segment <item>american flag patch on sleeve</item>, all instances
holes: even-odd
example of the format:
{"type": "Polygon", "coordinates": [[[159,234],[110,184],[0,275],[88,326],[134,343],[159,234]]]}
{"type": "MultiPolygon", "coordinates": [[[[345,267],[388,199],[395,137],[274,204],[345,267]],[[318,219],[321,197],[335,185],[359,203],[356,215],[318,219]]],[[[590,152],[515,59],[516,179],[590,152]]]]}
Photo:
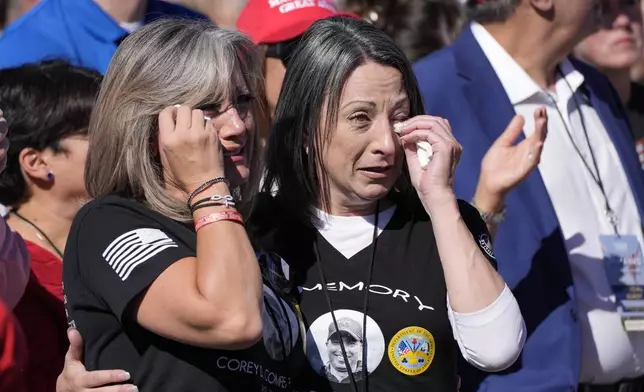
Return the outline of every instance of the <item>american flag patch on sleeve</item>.
{"type": "Polygon", "coordinates": [[[127,279],[135,268],[165,250],[171,248],[178,248],[177,244],[162,231],[158,229],[144,228],[130,231],[121,235],[109,244],[102,255],[109,264],[123,281],[127,279]]]}

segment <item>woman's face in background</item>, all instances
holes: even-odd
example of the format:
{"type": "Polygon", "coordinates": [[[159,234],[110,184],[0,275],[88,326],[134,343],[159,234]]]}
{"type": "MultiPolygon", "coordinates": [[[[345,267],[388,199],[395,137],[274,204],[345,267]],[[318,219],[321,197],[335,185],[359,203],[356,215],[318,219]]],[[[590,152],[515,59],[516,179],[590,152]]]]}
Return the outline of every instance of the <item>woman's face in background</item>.
{"type": "Polygon", "coordinates": [[[41,152],[41,158],[46,164],[47,170],[30,172],[30,174],[35,180],[47,182],[51,185],[46,188],[58,200],[67,200],[75,202],[85,199],[88,197],[84,179],[84,170],[89,144],[87,135],[74,135],[60,139],[56,151],[50,148],[48,148],[41,152]],[[51,178],[48,178],[48,173],[51,173],[51,178]]]}
{"type": "Polygon", "coordinates": [[[588,37],[578,45],[575,51],[578,56],[604,71],[613,70],[626,70],[642,58],[642,13],[639,0],[603,0],[602,5],[602,23],[600,29],[588,37]]]}

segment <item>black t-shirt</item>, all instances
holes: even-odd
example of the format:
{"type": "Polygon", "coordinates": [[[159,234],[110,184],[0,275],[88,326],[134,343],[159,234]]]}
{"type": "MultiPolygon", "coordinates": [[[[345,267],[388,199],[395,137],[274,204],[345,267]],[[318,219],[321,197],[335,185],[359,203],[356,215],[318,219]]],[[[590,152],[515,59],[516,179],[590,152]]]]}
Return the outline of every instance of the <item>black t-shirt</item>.
{"type": "MultiPolygon", "coordinates": [[[[396,210],[377,240],[367,313],[366,355],[369,390],[373,392],[396,391],[413,392],[417,391],[454,392],[458,387],[457,361],[460,354],[448,317],[446,299],[446,286],[430,219],[415,197],[411,200],[396,200],[396,210]]],[[[360,390],[366,377],[362,369],[365,289],[373,246],[366,247],[350,258],[345,257],[320,235],[316,229],[301,224],[289,217],[288,210],[274,198],[262,194],[249,225],[249,232],[258,245],[279,255],[289,266],[289,278],[299,291],[302,314],[307,331],[306,350],[309,367],[296,382],[301,389],[315,391],[354,391],[339,343],[342,338],[350,367],[360,390]],[[333,320],[323,285],[324,280],[337,324],[333,320]],[[313,244],[316,240],[322,262],[318,265],[313,244]]],[[[465,222],[488,260],[497,268],[491,249],[489,233],[477,210],[466,202],[459,201],[460,210],[465,222]]]]}
{"type": "MultiPolygon", "coordinates": [[[[237,351],[211,350],[179,343],[159,336],[139,326],[132,318],[132,312],[125,310],[164,270],[179,259],[196,256],[196,236],[194,228],[168,218],[145,207],[139,203],[116,197],[106,197],[89,203],[77,214],[71,229],[65,253],[63,278],[66,303],[70,325],[76,327],[84,338],[85,349],[84,358],[87,370],[106,369],[123,369],[129,372],[140,391],[205,392],[242,391],[246,392],[263,391],[279,392],[292,390],[291,376],[298,372],[297,364],[302,362],[299,327],[291,302],[278,287],[282,287],[281,266],[265,253],[258,255],[264,278],[264,339],[250,349],[237,351]]],[[[176,292],[176,300],[181,302],[181,292],[176,292]]]]}

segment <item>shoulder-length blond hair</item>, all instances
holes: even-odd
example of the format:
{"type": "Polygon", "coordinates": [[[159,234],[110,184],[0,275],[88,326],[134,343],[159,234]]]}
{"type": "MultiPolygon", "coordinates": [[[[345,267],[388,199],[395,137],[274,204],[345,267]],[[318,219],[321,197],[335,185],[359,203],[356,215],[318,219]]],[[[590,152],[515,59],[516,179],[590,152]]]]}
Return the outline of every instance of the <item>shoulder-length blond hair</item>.
{"type": "MultiPolygon", "coordinates": [[[[157,212],[176,220],[191,221],[191,215],[184,202],[175,199],[167,192],[158,153],[158,114],[166,107],[177,104],[199,107],[233,98],[235,75],[242,74],[252,95],[260,98],[264,93],[261,65],[257,51],[251,41],[238,32],[218,28],[210,22],[182,19],[168,19],[155,22],[140,29],[123,41],[113,58],[106,74],[90,121],[89,134],[90,144],[85,171],[85,182],[90,195],[94,198],[111,195],[134,199],[144,203],[157,212]]],[[[261,175],[259,142],[261,130],[257,128],[253,134],[253,156],[250,163],[250,178],[240,189],[243,202],[249,202],[256,192],[261,175]]],[[[253,110],[256,128],[267,123],[261,119],[266,115],[260,99],[255,99],[253,110]]]]}

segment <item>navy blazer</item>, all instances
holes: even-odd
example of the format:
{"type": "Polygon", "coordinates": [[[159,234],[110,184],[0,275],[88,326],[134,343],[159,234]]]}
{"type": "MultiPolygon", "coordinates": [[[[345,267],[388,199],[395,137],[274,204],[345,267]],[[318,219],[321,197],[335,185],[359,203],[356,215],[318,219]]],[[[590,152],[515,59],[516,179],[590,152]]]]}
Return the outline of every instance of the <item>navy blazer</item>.
{"type": "MultiPolygon", "coordinates": [[[[500,273],[513,291],[520,305],[527,327],[528,338],[521,356],[509,370],[495,374],[485,374],[466,364],[459,365],[463,384],[462,391],[523,392],[561,392],[577,390],[580,359],[580,333],[577,318],[575,295],[567,252],[557,218],[539,171],[535,170],[506,197],[507,217],[497,231],[494,245],[500,273]]],[[[515,113],[514,109],[500,81],[470,29],[466,28],[454,44],[418,61],[414,66],[427,113],[449,119],[456,138],[463,146],[464,150],[455,178],[456,196],[471,201],[479,177],[481,160],[493,142],[506,128],[515,113]]],[[[584,76],[590,102],[598,113],[617,150],[634,194],[640,214],[643,217],[644,176],[637,158],[625,111],[614,90],[606,78],[588,65],[572,60],[575,66],[584,76]]]]}

